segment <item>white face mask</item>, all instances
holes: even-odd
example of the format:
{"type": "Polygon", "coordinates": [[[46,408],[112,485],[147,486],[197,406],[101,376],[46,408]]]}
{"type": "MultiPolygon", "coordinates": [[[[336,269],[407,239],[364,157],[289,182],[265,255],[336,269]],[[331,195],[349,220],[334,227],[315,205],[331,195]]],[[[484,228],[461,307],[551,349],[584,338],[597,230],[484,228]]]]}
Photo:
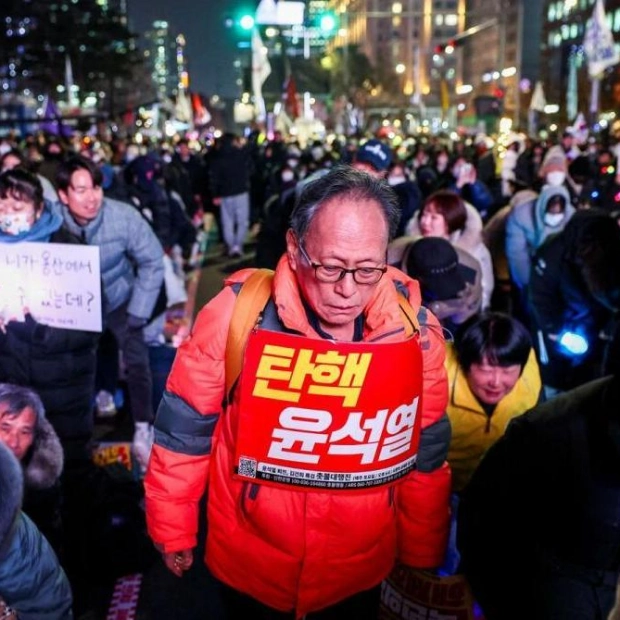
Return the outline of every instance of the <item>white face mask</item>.
{"type": "Polygon", "coordinates": [[[545,213],[543,220],[546,225],[552,227],[556,227],[561,224],[564,218],[565,214],[563,213],[545,213]]]}
{"type": "Polygon", "coordinates": [[[28,214],[24,213],[18,213],[14,214],[0,215],[0,231],[12,235],[17,235],[30,230],[32,226],[28,219],[28,214]]]}
{"type": "Polygon", "coordinates": [[[287,183],[292,181],[294,178],[294,172],[291,170],[283,170],[281,174],[281,178],[283,183],[287,183]]]}
{"type": "Polygon", "coordinates": [[[546,179],[548,184],[554,186],[559,186],[563,184],[567,175],[561,171],[553,171],[546,174],[546,179]]]}
{"type": "Polygon", "coordinates": [[[387,178],[389,186],[393,186],[397,185],[406,181],[406,177],[403,175],[394,175],[387,178]]]}

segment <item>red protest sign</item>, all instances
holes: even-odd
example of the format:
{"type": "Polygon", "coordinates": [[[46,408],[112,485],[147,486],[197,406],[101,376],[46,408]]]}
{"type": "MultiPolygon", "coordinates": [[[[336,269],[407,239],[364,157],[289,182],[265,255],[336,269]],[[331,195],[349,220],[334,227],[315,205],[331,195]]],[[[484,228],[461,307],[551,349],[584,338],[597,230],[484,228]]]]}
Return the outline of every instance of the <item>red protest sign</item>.
{"type": "Polygon", "coordinates": [[[235,475],[243,479],[301,489],[364,489],[390,483],[403,476],[414,467],[418,442],[422,384],[422,355],[417,337],[397,343],[347,343],[310,339],[287,334],[258,330],[248,338],[240,384],[240,414],[236,440],[235,475]]]}

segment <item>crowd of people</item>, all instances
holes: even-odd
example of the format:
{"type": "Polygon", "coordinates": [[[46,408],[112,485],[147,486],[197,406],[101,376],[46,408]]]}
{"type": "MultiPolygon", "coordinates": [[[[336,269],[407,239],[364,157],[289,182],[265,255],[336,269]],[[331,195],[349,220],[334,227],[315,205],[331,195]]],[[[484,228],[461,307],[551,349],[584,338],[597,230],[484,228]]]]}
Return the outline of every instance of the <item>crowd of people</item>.
{"type": "Polygon", "coordinates": [[[95,417],[115,415],[121,387],[132,422],[132,454],[144,485],[146,526],[166,568],[180,578],[203,558],[216,583],[226,618],[381,618],[381,584],[396,566],[443,575],[464,575],[487,620],[520,618],[605,619],[613,606],[620,567],[620,432],[620,269],[620,175],[612,145],[592,139],[581,142],[568,128],[555,143],[513,135],[501,160],[488,135],[453,142],[439,137],[395,146],[379,138],[319,140],[303,145],[280,136],[225,134],[211,143],[186,139],[145,145],[83,138],[70,142],[41,137],[0,139],[0,244],[42,243],[97,246],[100,255],[101,333],[39,323],[35,308],[0,309],[0,449],[0,492],[0,603],[20,618],[70,618],[87,612],[86,498],[92,489],[95,417]],[[204,240],[218,234],[225,257],[249,259],[255,267],[227,276],[222,289],[181,332],[173,333],[166,317],[186,303],[188,275],[203,267],[204,240]],[[164,387],[153,373],[154,350],[179,346],[164,387]],[[27,537],[32,553],[15,554],[18,537],[27,537]],[[44,569],[33,574],[26,557],[44,569]]]}

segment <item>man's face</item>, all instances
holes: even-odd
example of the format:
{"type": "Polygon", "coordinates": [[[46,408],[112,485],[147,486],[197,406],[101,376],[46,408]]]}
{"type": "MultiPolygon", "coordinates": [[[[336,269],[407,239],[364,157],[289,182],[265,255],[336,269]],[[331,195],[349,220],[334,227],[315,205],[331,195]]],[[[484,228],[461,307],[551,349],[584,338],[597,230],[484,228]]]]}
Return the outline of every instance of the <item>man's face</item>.
{"type": "Polygon", "coordinates": [[[17,415],[10,415],[5,413],[7,408],[6,404],[0,404],[0,441],[8,447],[18,460],[23,459],[34,440],[35,431],[37,416],[32,408],[27,407],[17,415]]]}
{"type": "MultiPolygon", "coordinates": [[[[312,222],[302,243],[304,249],[313,263],[350,269],[362,267],[372,268],[385,266],[388,236],[387,225],[380,206],[374,201],[359,201],[345,196],[335,198],[323,205],[312,222]]],[[[298,241],[290,230],[287,235],[287,254],[291,267],[295,272],[303,297],[317,315],[322,329],[338,340],[351,340],[353,336],[354,321],[363,311],[373,294],[377,284],[359,284],[354,281],[352,274],[348,273],[338,282],[321,282],[316,279],[314,270],[300,251],[298,241]]]]}
{"type": "Polygon", "coordinates": [[[185,160],[189,159],[190,155],[191,155],[190,150],[188,145],[184,143],[180,143],[178,147],[178,152],[181,159],[185,160]]]}
{"type": "Polygon", "coordinates": [[[490,364],[486,357],[479,363],[473,363],[468,371],[465,375],[469,386],[472,392],[481,403],[492,405],[499,403],[514,387],[521,374],[521,365],[501,366],[490,364]]]}
{"type": "Polygon", "coordinates": [[[59,195],[61,199],[68,207],[74,219],[80,226],[84,226],[89,222],[96,218],[103,204],[103,192],[101,186],[95,186],[88,170],[82,169],[78,169],[72,174],[70,184],[66,191],[59,189],[59,195]]]}

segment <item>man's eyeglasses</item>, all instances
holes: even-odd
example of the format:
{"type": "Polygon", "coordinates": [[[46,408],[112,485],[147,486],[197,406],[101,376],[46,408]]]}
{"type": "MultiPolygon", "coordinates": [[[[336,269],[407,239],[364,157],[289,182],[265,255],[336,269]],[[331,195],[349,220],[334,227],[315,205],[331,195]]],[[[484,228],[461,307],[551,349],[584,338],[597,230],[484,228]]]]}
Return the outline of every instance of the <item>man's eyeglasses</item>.
{"type": "Polygon", "coordinates": [[[377,283],[387,271],[387,267],[363,267],[352,269],[348,269],[337,266],[327,265],[313,262],[304,249],[300,242],[298,246],[303,257],[314,270],[315,276],[318,281],[328,283],[334,283],[343,279],[347,273],[350,273],[357,284],[364,285],[369,285],[377,283]]]}

